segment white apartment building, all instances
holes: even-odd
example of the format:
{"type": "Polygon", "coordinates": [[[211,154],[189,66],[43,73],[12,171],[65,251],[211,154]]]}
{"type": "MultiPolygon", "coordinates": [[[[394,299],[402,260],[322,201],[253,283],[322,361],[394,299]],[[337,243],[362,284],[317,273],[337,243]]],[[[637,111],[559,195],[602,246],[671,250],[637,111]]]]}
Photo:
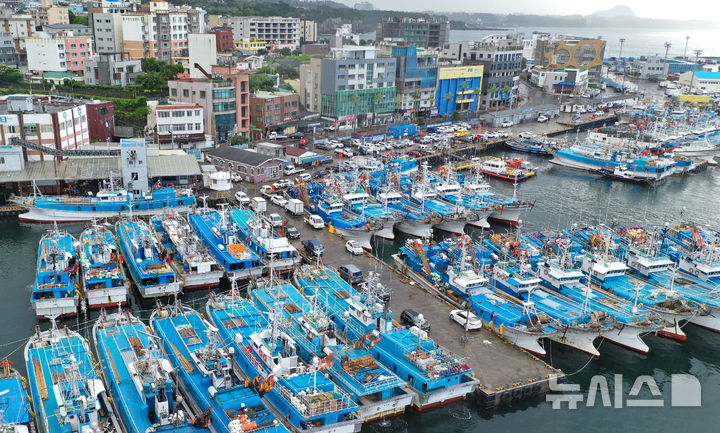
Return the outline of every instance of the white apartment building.
{"type": "Polygon", "coordinates": [[[199,149],[213,147],[212,135],[205,134],[204,119],[204,110],[202,106],[195,104],[156,105],[149,102],[150,113],[148,115],[148,129],[153,131],[161,149],[199,149]]]}
{"type": "Polygon", "coordinates": [[[217,64],[217,57],[216,34],[208,33],[210,34],[188,34],[188,53],[189,59],[188,66],[190,73],[190,78],[207,78],[201,71],[193,66],[197,64],[207,72],[211,72],[212,66],[217,64]]]}
{"type": "Polygon", "coordinates": [[[59,36],[57,37],[32,37],[26,39],[26,45],[28,65],[28,71],[46,72],[50,71],[59,72],[71,72],[83,74],[83,65],[86,60],[90,59],[93,53],[92,38],[88,37],[73,37],[59,36]]]}
{"type": "MultiPolygon", "coordinates": [[[[27,141],[53,149],[72,150],[90,144],[86,105],[61,101],[57,102],[49,100],[33,100],[32,95],[17,95],[7,97],[0,101],[0,116],[2,120],[0,139],[0,146],[10,144],[10,139],[24,137],[27,141]]],[[[35,161],[54,158],[42,152],[27,149],[28,160],[35,161]]]]}
{"type": "Polygon", "coordinates": [[[267,42],[276,46],[288,46],[299,47],[300,43],[300,19],[296,18],[278,17],[232,17],[230,20],[230,25],[233,31],[233,37],[235,42],[254,38],[257,40],[267,42]]]}

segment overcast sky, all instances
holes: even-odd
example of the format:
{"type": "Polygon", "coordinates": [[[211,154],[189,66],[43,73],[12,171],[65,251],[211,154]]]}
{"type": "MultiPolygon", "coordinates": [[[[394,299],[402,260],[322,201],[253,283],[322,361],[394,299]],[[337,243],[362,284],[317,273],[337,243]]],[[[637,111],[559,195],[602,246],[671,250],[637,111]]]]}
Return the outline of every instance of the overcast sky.
{"type": "MultiPolygon", "coordinates": [[[[579,0],[513,0],[491,1],[463,0],[369,0],[378,9],[425,11],[456,11],[502,13],[551,14],[556,15],[587,14],[610,8],[617,5],[629,5],[637,16],[645,18],[695,19],[720,20],[720,0],[686,0],[682,1],[674,0],[610,0],[603,2],[594,2],[579,0]],[[442,5],[442,10],[437,9],[442,5]]],[[[338,0],[350,6],[354,5],[355,0],[338,0]]]]}

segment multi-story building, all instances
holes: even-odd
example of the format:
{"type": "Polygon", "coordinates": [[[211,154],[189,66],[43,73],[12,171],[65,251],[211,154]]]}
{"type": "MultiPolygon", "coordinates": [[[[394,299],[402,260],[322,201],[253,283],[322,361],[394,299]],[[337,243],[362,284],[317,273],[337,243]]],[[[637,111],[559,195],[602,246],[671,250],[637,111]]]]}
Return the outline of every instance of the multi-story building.
{"type": "Polygon", "coordinates": [[[469,66],[439,67],[437,72],[438,78],[437,90],[435,98],[439,114],[444,115],[450,114],[456,111],[470,113],[478,110],[478,105],[480,101],[480,93],[482,89],[484,66],[480,65],[469,66]]]}
{"type": "Polygon", "coordinates": [[[196,105],[200,105],[203,109],[205,130],[218,142],[227,142],[232,135],[242,134],[247,135],[250,128],[249,118],[250,114],[249,105],[249,77],[245,74],[234,74],[225,79],[190,79],[174,80],[168,82],[170,97],[172,101],[196,105]]]}
{"type": "Polygon", "coordinates": [[[215,34],[216,38],[216,49],[218,52],[231,51],[234,49],[234,43],[233,32],[231,28],[227,27],[213,27],[209,32],[215,34]]]}
{"type": "Polygon", "coordinates": [[[60,24],[69,24],[69,11],[67,7],[56,6],[51,6],[30,8],[29,11],[33,17],[37,26],[60,24]]]}
{"type": "Polygon", "coordinates": [[[250,96],[250,119],[256,133],[253,138],[259,138],[267,133],[268,126],[277,125],[287,122],[298,120],[299,108],[299,98],[296,93],[288,92],[273,92],[259,91],[250,96]]]}
{"type": "Polygon", "coordinates": [[[245,54],[250,54],[255,53],[259,50],[263,49],[267,49],[270,44],[266,41],[259,41],[253,38],[248,39],[244,39],[239,41],[234,41],[235,50],[239,51],[245,54]]]}
{"type": "Polygon", "coordinates": [[[135,78],[142,73],[141,59],[126,59],[123,53],[114,53],[110,54],[98,53],[84,62],[84,80],[85,84],[100,85],[116,85],[124,87],[135,84],[135,78]]]}
{"type": "Polygon", "coordinates": [[[296,48],[300,46],[300,19],[296,18],[282,17],[231,17],[230,24],[233,30],[234,41],[253,40],[264,41],[275,46],[286,46],[296,48]]]}
{"type": "Polygon", "coordinates": [[[540,67],[534,67],[531,72],[530,82],[535,85],[550,93],[569,94],[582,94],[587,90],[588,84],[588,71],[577,69],[551,69],[540,67]]]}
{"type": "Polygon", "coordinates": [[[552,69],[587,69],[589,76],[589,85],[600,85],[606,41],[597,39],[563,35],[541,37],[537,39],[534,54],[534,64],[552,69]]]}
{"type": "Polygon", "coordinates": [[[300,28],[300,43],[306,43],[313,42],[317,41],[318,37],[317,26],[317,22],[311,19],[305,18],[301,18],[299,22],[300,28]]]}
{"type": "Polygon", "coordinates": [[[391,17],[377,24],[376,40],[380,41],[386,38],[401,39],[409,44],[427,48],[440,48],[445,46],[449,40],[449,32],[450,26],[449,21],[441,19],[419,19],[411,18],[391,17]]]}
{"type": "Polygon", "coordinates": [[[668,74],[668,68],[669,64],[662,58],[658,56],[650,56],[643,60],[637,59],[631,63],[632,70],[637,72],[640,78],[645,79],[665,79],[668,74]]]}
{"type": "Polygon", "coordinates": [[[693,92],[712,94],[720,93],[720,72],[700,71],[690,71],[681,74],[679,78],[678,83],[689,88],[693,92]]]}
{"type": "Polygon", "coordinates": [[[361,117],[373,123],[385,123],[381,119],[389,119],[396,106],[396,94],[395,81],[396,59],[392,57],[376,57],[376,47],[352,46],[345,46],[338,49],[332,49],[330,57],[320,59],[314,57],[310,63],[301,65],[300,72],[300,85],[301,95],[307,107],[319,112],[323,117],[347,124],[357,124],[361,117]]]}
{"type": "Polygon", "coordinates": [[[93,29],[96,49],[98,53],[115,53],[123,51],[123,17],[120,13],[102,12],[91,13],[89,18],[93,29]]]}
{"type": "Polygon", "coordinates": [[[0,63],[2,64],[16,66],[14,67],[18,68],[22,65],[21,57],[15,47],[15,43],[14,38],[12,33],[8,32],[0,32],[0,63]]]}
{"type": "Polygon", "coordinates": [[[212,147],[212,135],[205,133],[205,123],[204,108],[196,104],[181,104],[159,105],[155,104],[148,104],[150,110],[148,116],[148,129],[154,136],[154,140],[158,142],[160,149],[200,149],[212,147]]]}
{"type": "Polygon", "coordinates": [[[84,62],[93,55],[92,38],[88,37],[71,37],[61,36],[52,38],[38,37],[26,38],[26,44],[28,64],[28,70],[36,72],[46,72],[50,71],[61,72],[71,72],[79,75],[84,73],[84,62]]]}
{"type": "Polygon", "coordinates": [[[405,46],[393,45],[390,52],[397,59],[395,85],[399,96],[397,109],[414,113],[432,110],[435,105],[438,71],[438,60],[436,51],[420,49],[414,46],[405,46]]]}
{"type": "Polygon", "coordinates": [[[92,29],[88,26],[80,24],[50,24],[42,26],[42,31],[47,34],[52,35],[60,35],[83,36],[88,36],[92,37],[93,33],[92,29]]]}
{"type": "Polygon", "coordinates": [[[168,62],[176,62],[181,58],[188,58],[188,35],[206,33],[205,16],[205,11],[199,8],[181,7],[170,7],[170,4],[163,0],[154,0],[149,3],[149,11],[124,14],[122,16],[122,30],[123,50],[132,58],[154,58],[168,62]]]}
{"type": "Polygon", "coordinates": [[[207,34],[188,34],[188,58],[189,56],[188,66],[190,73],[190,78],[202,78],[205,76],[203,71],[208,72],[211,70],[212,66],[217,64],[217,58],[216,35],[212,33],[207,34]],[[202,70],[197,67],[198,65],[202,70]]]}
{"type": "Polygon", "coordinates": [[[484,74],[482,86],[482,94],[479,109],[484,110],[491,109],[501,106],[514,106],[517,100],[519,88],[519,76],[522,66],[523,47],[522,42],[517,36],[501,34],[488,36],[477,42],[458,42],[448,44],[442,51],[440,55],[441,60],[460,62],[464,65],[484,65],[484,74]]]}
{"type": "MultiPolygon", "coordinates": [[[[89,144],[90,140],[86,107],[85,103],[54,99],[50,101],[46,98],[35,98],[31,95],[11,95],[0,101],[0,115],[4,119],[0,128],[0,145],[9,145],[12,138],[20,138],[29,142],[52,149],[65,150],[73,150],[89,144]]],[[[43,160],[53,158],[42,152],[24,148],[25,160],[43,160]]]]}
{"type": "Polygon", "coordinates": [[[14,15],[11,10],[4,9],[0,11],[0,29],[13,35],[16,50],[19,51],[25,50],[25,42],[26,38],[31,37],[35,35],[35,22],[32,16],[27,14],[18,15],[14,15]]]}

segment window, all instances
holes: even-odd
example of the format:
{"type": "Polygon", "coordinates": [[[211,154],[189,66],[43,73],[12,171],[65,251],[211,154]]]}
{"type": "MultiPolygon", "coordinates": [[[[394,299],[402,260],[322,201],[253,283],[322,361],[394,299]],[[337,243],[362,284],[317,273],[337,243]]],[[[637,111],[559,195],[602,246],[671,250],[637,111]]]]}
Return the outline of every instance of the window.
{"type": "Polygon", "coordinates": [[[263,122],[263,117],[261,116],[257,116],[256,118],[256,122],[261,123],[263,122]]]}
{"type": "Polygon", "coordinates": [[[177,89],[173,88],[172,90],[171,88],[171,95],[173,96],[177,96],[177,89]]]}
{"type": "Polygon", "coordinates": [[[193,129],[193,125],[192,123],[188,123],[186,126],[188,131],[192,131],[193,129]]]}
{"type": "Polygon", "coordinates": [[[229,88],[225,89],[213,89],[213,99],[225,99],[234,98],[235,96],[235,89],[233,88],[229,88]]]}
{"type": "Polygon", "coordinates": [[[172,113],[172,117],[178,118],[180,117],[184,117],[184,112],[182,111],[173,111],[172,113]]]}
{"type": "Polygon", "coordinates": [[[183,89],[183,96],[185,97],[189,97],[189,90],[187,89],[183,89]]]}
{"type": "Polygon", "coordinates": [[[186,110],[186,116],[191,117],[193,115],[193,111],[192,110],[188,110],[187,112],[186,110]]]}
{"type": "Polygon", "coordinates": [[[170,132],[171,130],[171,125],[159,125],[158,127],[158,131],[161,132],[170,132]]]}
{"type": "Polygon", "coordinates": [[[185,124],[176,124],[174,125],[173,126],[173,131],[185,131],[185,124]]]}
{"type": "Polygon", "coordinates": [[[201,114],[200,115],[200,111],[201,110],[197,109],[193,111],[195,111],[195,116],[200,116],[201,114]]]}
{"type": "Polygon", "coordinates": [[[200,131],[201,129],[201,124],[199,123],[195,123],[195,130],[196,130],[200,131]]]}
{"type": "Polygon", "coordinates": [[[26,125],[23,127],[26,134],[31,134],[35,135],[37,132],[37,126],[35,125],[26,125]]]}

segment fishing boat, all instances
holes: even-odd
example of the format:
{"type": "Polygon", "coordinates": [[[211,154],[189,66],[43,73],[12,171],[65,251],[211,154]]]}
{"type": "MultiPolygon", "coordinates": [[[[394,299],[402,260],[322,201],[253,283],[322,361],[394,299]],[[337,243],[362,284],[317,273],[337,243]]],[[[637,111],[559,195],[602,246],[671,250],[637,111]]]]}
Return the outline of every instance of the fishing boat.
{"type": "Polygon", "coordinates": [[[35,311],[36,316],[43,318],[72,315],[76,314],[79,303],[80,296],[76,286],[79,268],[75,238],[68,233],[55,227],[43,235],[39,243],[35,282],[31,298],[31,303],[35,311]]]}
{"type": "Polygon", "coordinates": [[[402,221],[396,225],[397,229],[402,232],[409,235],[420,238],[431,238],[433,231],[432,216],[430,212],[419,208],[406,199],[404,195],[398,191],[393,189],[388,189],[377,193],[376,196],[378,202],[382,205],[400,212],[405,217],[402,221]]]}
{"type": "Polygon", "coordinates": [[[434,225],[434,228],[453,234],[460,235],[464,234],[464,228],[467,222],[468,212],[465,208],[458,203],[454,204],[448,202],[440,198],[434,189],[432,182],[437,180],[435,175],[429,171],[429,165],[423,164],[418,172],[414,175],[401,177],[400,181],[400,185],[408,200],[423,211],[426,210],[439,217],[439,221],[434,225]]]}
{"type": "Polygon", "coordinates": [[[54,321],[52,327],[44,331],[37,330],[25,346],[24,355],[36,422],[39,430],[46,433],[64,432],[81,433],[118,433],[122,431],[108,398],[105,387],[93,361],[87,340],[78,333],[67,328],[56,328],[54,321]]]}
{"type": "Polygon", "coordinates": [[[450,169],[442,167],[438,170],[442,180],[433,187],[440,198],[454,205],[461,206],[467,210],[467,224],[475,227],[484,228],[489,228],[490,226],[487,220],[495,210],[495,204],[485,200],[483,196],[477,196],[464,194],[462,185],[458,182],[450,169]]]}
{"type": "Polygon", "coordinates": [[[395,224],[401,224],[405,219],[404,215],[400,212],[394,210],[388,206],[378,203],[373,202],[370,195],[362,189],[359,188],[353,191],[343,194],[342,198],[348,209],[361,216],[366,217],[375,225],[381,227],[374,232],[374,236],[389,240],[395,239],[394,230],[395,224]]]}
{"type": "Polygon", "coordinates": [[[466,180],[463,185],[463,194],[480,199],[495,207],[488,218],[496,222],[515,226],[519,225],[522,216],[533,209],[534,204],[529,202],[517,199],[517,181],[513,186],[513,196],[509,197],[495,192],[486,180],[482,176],[481,171],[475,170],[475,174],[473,178],[466,180]]]}
{"type": "Polygon", "coordinates": [[[597,171],[605,176],[614,179],[637,182],[653,183],[661,181],[674,174],[675,160],[667,158],[650,157],[646,156],[634,160],[625,164],[603,168],[597,171]]]}
{"type": "Polygon", "coordinates": [[[324,370],[330,379],[342,387],[359,407],[360,417],[364,423],[387,417],[402,414],[415,398],[415,393],[408,388],[403,380],[375,361],[372,354],[364,344],[347,340],[344,335],[336,330],[333,322],[320,304],[308,300],[292,284],[277,284],[256,287],[249,292],[257,308],[266,314],[271,314],[279,303],[282,307],[277,309],[283,316],[284,329],[297,344],[298,354],[306,363],[312,363],[315,358],[331,357],[326,363],[330,367],[324,370]]]}
{"type": "Polygon", "coordinates": [[[348,240],[354,240],[367,250],[371,249],[370,239],[374,233],[382,228],[381,224],[372,221],[368,218],[357,214],[345,208],[345,204],[342,199],[331,195],[327,195],[323,197],[316,197],[314,203],[314,212],[318,215],[331,227],[333,231],[341,235],[348,240]]]}
{"type": "Polygon", "coordinates": [[[528,179],[536,174],[534,170],[525,167],[523,163],[518,159],[514,160],[509,163],[505,160],[495,157],[488,157],[475,166],[476,170],[485,175],[494,178],[506,181],[517,182],[523,181],[528,179]]]}
{"type": "Polygon", "coordinates": [[[256,253],[270,270],[276,273],[292,272],[302,259],[297,250],[284,235],[284,228],[275,230],[268,221],[251,210],[238,208],[230,211],[230,218],[237,226],[239,236],[245,239],[244,244],[256,253]]]}
{"type": "Polygon", "coordinates": [[[223,269],[208,251],[188,223],[186,216],[178,214],[164,214],[155,216],[150,219],[150,226],[164,249],[165,255],[172,259],[183,283],[183,289],[204,288],[217,287],[224,273],[223,269]]]}
{"type": "Polygon", "coordinates": [[[400,249],[400,253],[394,256],[396,267],[429,290],[444,288],[445,294],[464,304],[483,321],[484,325],[501,337],[539,356],[545,356],[546,352],[540,343],[541,339],[555,335],[557,331],[547,317],[534,312],[530,303],[524,303],[499,295],[488,287],[489,280],[476,268],[484,266],[484,262],[479,263],[460,244],[460,239],[456,245],[446,245],[449,241],[445,240],[437,244],[422,244],[416,241],[409,240],[406,246],[400,249]],[[471,263],[477,263],[474,267],[471,263]]]}
{"type": "Polygon", "coordinates": [[[679,225],[669,230],[666,234],[663,251],[676,262],[680,272],[711,284],[720,285],[720,237],[714,232],[706,230],[696,226],[679,225]]]}
{"type": "Polygon", "coordinates": [[[582,304],[584,310],[594,312],[591,314],[607,314],[615,320],[615,328],[602,333],[601,337],[616,344],[634,351],[645,354],[649,353],[649,346],[642,340],[642,336],[662,330],[667,325],[655,314],[637,304],[637,299],[632,303],[611,294],[596,286],[593,287],[580,282],[586,278],[582,271],[571,266],[566,255],[560,258],[543,261],[538,264],[538,273],[543,286],[575,301],[582,304]]]}
{"type": "Polygon", "coordinates": [[[541,139],[531,134],[527,134],[517,139],[506,140],[505,144],[513,150],[521,152],[547,156],[552,155],[557,148],[557,143],[541,139]]]}
{"type": "Polygon", "coordinates": [[[31,413],[32,411],[25,380],[13,366],[11,361],[6,359],[0,362],[0,432],[7,433],[26,433],[35,432],[35,425],[31,413]]]}
{"type": "Polygon", "coordinates": [[[558,333],[548,337],[554,341],[572,347],[596,357],[601,355],[593,343],[595,339],[614,328],[614,321],[603,314],[594,313],[582,305],[567,297],[553,293],[539,287],[540,280],[530,266],[522,260],[516,261],[499,261],[495,263],[490,273],[490,285],[531,305],[536,309],[555,320],[558,333]]]}
{"type": "Polygon", "coordinates": [[[94,223],[80,235],[80,260],[83,292],[89,308],[99,308],[111,306],[124,305],[128,302],[129,283],[124,270],[115,237],[112,232],[107,226],[94,223]]]}
{"type": "Polygon", "coordinates": [[[19,196],[12,196],[10,200],[29,212],[18,215],[19,220],[24,222],[43,223],[88,222],[94,219],[102,219],[122,217],[126,217],[131,215],[140,216],[158,215],[171,210],[176,212],[189,211],[195,203],[195,197],[190,189],[161,188],[152,190],[148,195],[137,195],[125,189],[117,189],[112,181],[109,187],[92,196],[46,196],[36,195],[23,197],[19,196]]]}
{"type": "Polygon", "coordinates": [[[132,280],[143,298],[148,298],[178,294],[182,289],[182,280],[176,271],[171,257],[160,247],[158,238],[154,236],[148,225],[140,220],[123,219],[116,223],[116,231],[123,256],[131,275],[132,280]]]}
{"type": "Polygon", "coordinates": [[[297,353],[297,343],[287,331],[287,327],[282,322],[280,308],[290,307],[275,305],[269,319],[248,300],[239,298],[234,291],[230,296],[211,299],[207,305],[207,314],[218,329],[219,334],[235,355],[235,360],[250,381],[266,384],[268,390],[265,397],[278,412],[282,413],[295,431],[352,433],[360,430],[362,421],[357,415],[358,406],[351,397],[327,377],[323,372],[330,366],[331,358],[315,359],[311,366],[303,363],[297,353]]]}
{"type": "Polygon", "coordinates": [[[369,342],[368,346],[378,362],[407,382],[418,396],[414,404],[416,409],[421,411],[462,399],[475,388],[477,381],[473,376],[472,370],[461,357],[438,345],[418,328],[398,328],[393,325],[391,319],[392,313],[385,302],[370,288],[361,295],[334,272],[323,267],[304,266],[294,274],[294,284],[308,297],[317,297],[317,303],[323,305],[332,319],[337,330],[355,341],[369,342]]]}
{"type": "Polygon", "coordinates": [[[188,215],[189,224],[212,256],[225,271],[226,276],[231,279],[245,280],[262,275],[265,267],[259,256],[241,242],[241,236],[236,225],[229,221],[226,209],[218,211],[205,209],[199,213],[192,213],[188,215]]]}
{"type": "Polygon", "coordinates": [[[588,281],[596,285],[607,292],[633,303],[642,304],[644,308],[658,315],[667,325],[656,333],[680,341],[684,341],[688,338],[682,329],[681,322],[688,320],[699,314],[707,314],[706,310],[698,304],[687,300],[675,291],[649,284],[637,278],[627,274],[629,270],[628,265],[601,252],[597,254],[587,254],[581,257],[581,269],[588,277],[588,281]]]}
{"type": "Polygon", "coordinates": [[[125,432],[132,433],[161,432],[177,432],[181,433],[210,432],[207,428],[197,427],[188,421],[189,414],[176,403],[182,401],[175,380],[175,371],[171,363],[164,355],[156,336],[149,333],[145,325],[137,318],[128,312],[119,311],[107,315],[104,311],[93,326],[93,335],[97,356],[112,397],[112,403],[125,432]]]}
{"type": "Polygon", "coordinates": [[[197,425],[210,427],[213,432],[221,433],[256,432],[285,433],[289,431],[268,408],[263,400],[266,390],[240,379],[242,375],[233,359],[233,354],[225,349],[215,328],[193,309],[176,304],[175,305],[160,307],[151,312],[150,322],[152,329],[160,339],[164,351],[177,373],[177,383],[192,412],[200,415],[193,422],[197,425]]]}

